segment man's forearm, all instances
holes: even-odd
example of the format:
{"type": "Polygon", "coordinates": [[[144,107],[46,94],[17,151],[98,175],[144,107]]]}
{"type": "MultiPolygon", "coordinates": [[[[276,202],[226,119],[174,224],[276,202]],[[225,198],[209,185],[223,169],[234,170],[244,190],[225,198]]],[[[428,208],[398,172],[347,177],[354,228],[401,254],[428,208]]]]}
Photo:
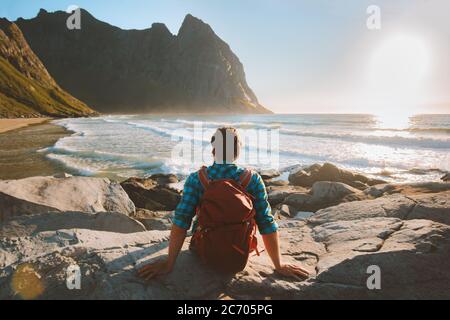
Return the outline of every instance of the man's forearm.
{"type": "Polygon", "coordinates": [[[262,235],[263,241],[266,249],[276,269],[279,269],[281,266],[281,260],[279,246],[278,236],[278,232],[273,232],[273,233],[262,235]]]}
{"type": "Polygon", "coordinates": [[[181,228],[175,225],[172,225],[169,244],[169,251],[167,263],[172,270],[178,255],[181,250],[182,247],[185,239],[187,230],[181,228]]]}

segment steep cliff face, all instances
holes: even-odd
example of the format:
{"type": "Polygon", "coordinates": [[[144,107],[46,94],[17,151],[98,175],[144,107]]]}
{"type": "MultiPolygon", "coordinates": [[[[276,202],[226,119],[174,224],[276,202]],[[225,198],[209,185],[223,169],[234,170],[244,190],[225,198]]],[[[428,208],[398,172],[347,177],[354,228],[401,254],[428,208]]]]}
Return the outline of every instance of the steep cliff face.
{"type": "Polygon", "coordinates": [[[227,44],[216,35],[209,25],[190,15],[186,16],[178,35],[172,35],[164,24],[154,23],[150,29],[140,30],[123,30],[96,19],[85,10],[81,10],[81,30],[70,30],[66,28],[67,13],[61,12],[49,13],[41,9],[37,17],[29,20],[20,19],[16,22],[22,30],[31,47],[41,59],[52,75],[61,86],[99,111],[104,112],[166,112],[185,111],[226,113],[231,112],[256,113],[270,112],[260,105],[255,95],[247,84],[242,64],[227,44]]]}
{"type": "Polygon", "coordinates": [[[39,59],[30,48],[17,25],[5,19],[0,19],[0,117],[4,117],[61,116],[81,116],[95,113],[90,108],[61,89],[55,82],[39,59]]]}

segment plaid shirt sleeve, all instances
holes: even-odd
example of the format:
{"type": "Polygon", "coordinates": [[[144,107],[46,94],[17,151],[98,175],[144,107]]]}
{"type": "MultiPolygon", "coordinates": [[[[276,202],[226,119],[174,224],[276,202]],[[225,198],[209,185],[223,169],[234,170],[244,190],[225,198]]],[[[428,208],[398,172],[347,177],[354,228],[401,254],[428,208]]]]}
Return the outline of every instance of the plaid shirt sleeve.
{"type": "Polygon", "coordinates": [[[258,226],[259,231],[262,235],[267,234],[273,233],[277,231],[278,227],[277,223],[276,223],[272,214],[270,205],[268,201],[268,197],[265,185],[261,177],[258,173],[253,173],[253,175],[249,185],[246,190],[255,197],[254,205],[256,210],[256,215],[255,219],[258,226]]]}
{"type": "Polygon", "coordinates": [[[182,198],[176,208],[173,220],[173,224],[183,229],[189,229],[191,225],[193,219],[196,213],[196,208],[200,200],[200,183],[197,172],[190,175],[186,181],[184,187],[182,198]]]}

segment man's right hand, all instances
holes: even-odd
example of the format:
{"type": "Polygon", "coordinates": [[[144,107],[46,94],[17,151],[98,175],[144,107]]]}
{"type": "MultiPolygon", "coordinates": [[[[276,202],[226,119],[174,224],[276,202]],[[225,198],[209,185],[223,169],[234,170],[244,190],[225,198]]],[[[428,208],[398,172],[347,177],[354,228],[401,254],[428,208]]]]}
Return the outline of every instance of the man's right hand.
{"type": "Polygon", "coordinates": [[[160,275],[164,275],[169,273],[172,271],[173,267],[169,265],[167,259],[163,259],[150,264],[148,264],[138,270],[138,275],[144,279],[149,280],[155,277],[160,275]]]}

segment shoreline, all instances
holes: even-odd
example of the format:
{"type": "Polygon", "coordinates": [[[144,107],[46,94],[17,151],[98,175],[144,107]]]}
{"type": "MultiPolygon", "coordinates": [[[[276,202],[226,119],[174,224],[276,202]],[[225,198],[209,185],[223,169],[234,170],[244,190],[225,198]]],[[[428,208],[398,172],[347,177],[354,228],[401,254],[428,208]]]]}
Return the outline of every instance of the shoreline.
{"type": "MultiPolygon", "coordinates": [[[[64,164],[64,152],[62,158],[50,158],[46,155],[54,153],[58,156],[60,152],[50,149],[39,151],[53,146],[60,139],[76,133],[64,127],[53,123],[51,118],[39,118],[23,119],[0,119],[0,140],[0,179],[18,179],[33,176],[52,175],[65,172],[77,176],[86,176],[105,177],[117,181],[122,181],[133,176],[144,177],[148,174],[141,175],[139,171],[130,175],[121,175],[108,169],[90,174],[85,174],[74,166],[64,164]],[[44,169],[41,173],[38,168],[44,169]]],[[[407,183],[433,181],[439,181],[445,172],[441,169],[424,169],[414,166],[409,169],[396,171],[389,168],[381,168],[376,173],[372,170],[367,171],[353,166],[348,166],[342,163],[329,161],[335,165],[358,174],[366,175],[375,178],[385,180],[390,183],[407,183]]],[[[282,175],[275,180],[287,181],[290,169],[299,168],[306,168],[317,163],[323,163],[327,161],[318,161],[311,163],[305,163],[299,160],[297,164],[281,167],[277,169],[282,175]]],[[[162,170],[154,173],[166,173],[176,174],[180,176],[185,175],[175,170],[169,172],[162,170]]],[[[260,170],[270,170],[274,168],[266,168],[260,170]]]]}
{"type": "MultiPolygon", "coordinates": [[[[46,158],[46,153],[38,151],[52,146],[61,138],[71,135],[72,132],[60,126],[51,123],[52,118],[43,118],[36,122],[20,121],[19,127],[12,128],[7,131],[0,133],[0,180],[18,179],[36,176],[48,176],[71,171],[59,164],[46,158]]],[[[0,119],[0,121],[5,120],[10,119],[0,119]]],[[[19,120],[28,120],[26,119],[16,119],[19,120]]]]}
{"type": "Polygon", "coordinates": [[[0,119],[0,134],[6,133],[12,131],[28,127],[28,126],[35,125],[43,124],[48,122],[53,119],[51,118],[16,118],[12,119],[0,119]]]}

